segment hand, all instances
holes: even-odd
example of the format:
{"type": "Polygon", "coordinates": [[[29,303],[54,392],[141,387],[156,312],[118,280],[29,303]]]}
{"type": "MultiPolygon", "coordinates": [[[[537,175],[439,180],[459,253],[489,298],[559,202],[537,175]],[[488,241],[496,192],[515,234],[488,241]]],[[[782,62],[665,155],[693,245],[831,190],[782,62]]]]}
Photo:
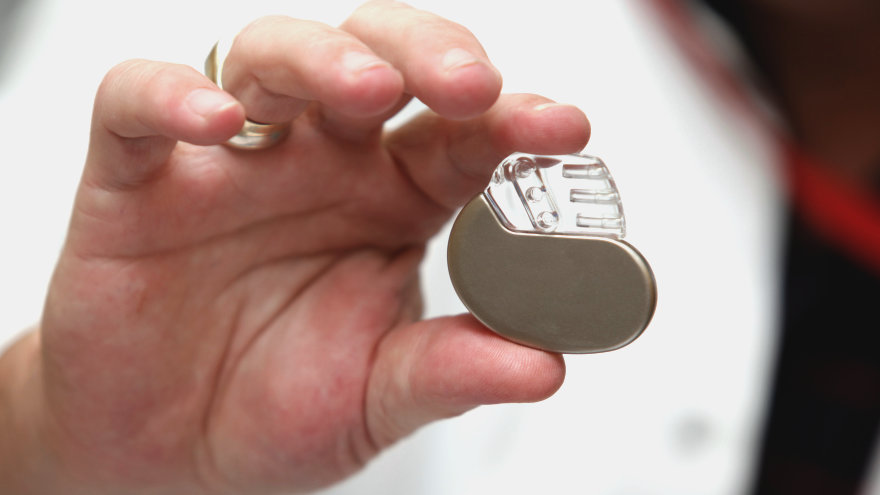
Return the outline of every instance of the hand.
{"type": "Polygon", "coordinates": [[[500,95],[501,79],[476,39],[463,27],[396,2],[372,2],[359,9],[339,28],[277,16],[252,22],[236,39],[224,66],[224,93],[190,67],[131,60],[108,73],[96,100],[90,149],[66,241],[50,290],[39,335],[12,350],[33,357],[32,373],[27,374],[27,428],[39,440],[40,464],[17,473],[52,473],[24,483],[40,493],[274,493],[281,490],[306,490],[332,483],[359,469],[376,453],[429,421],[454,416],[481,404],[542,400],[560,387],[565,372],[562,357],[499,339],[468,315],[421,321],[417,272],[425,243],[459,206],[485,186],[495,165],[511,151],[553,154],[579,151],[587,142],[590,126],[580,110],[533,95],[500,95]],[[251,153],[220,145],[240,128],[245,116],[263,123],[294,121],[289,138],[276,148],[251,153]],[[394,132],[383,134],[382,126],[413,95],[432,109],[394,132]]]}

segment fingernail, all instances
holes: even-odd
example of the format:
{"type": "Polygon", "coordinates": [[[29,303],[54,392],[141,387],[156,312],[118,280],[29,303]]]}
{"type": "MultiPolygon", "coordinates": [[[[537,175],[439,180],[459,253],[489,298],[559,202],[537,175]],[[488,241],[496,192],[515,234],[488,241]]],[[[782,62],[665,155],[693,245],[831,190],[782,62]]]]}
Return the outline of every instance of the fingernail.
{"type": "Polygon", "coordinates": [[[454,48],[445,53],[442,61],[443,67],[446,71],[451,71],[463,67],[475,64],[480,63],[479,59],[469,52],[460,48],[454,48]]]}
{"type": "Polygon", "coordinates": [[[545,103],[537,105],[532,110],[539,112],[547,109],[554,108],[561,108],[565,107],[570,108],[578,108],[573,105],[560,103],[550,102],[552,103],[545,103]]]}
{"type": "Polygon", "coordinates": [[[342,65],[348,70],[352,72],[360,72],[377,67],[390,65],[387,62],[373,55],[361,52],[352,51],[344,54],[342,60],[342,65]]]}
{"type": "Polygon", "coordinates": [[[230,95],[224,92],[212,89],[204,88],[194,89],[187,97],[185,101],[188,108],[194,113],[204,118],[206,118],[225,109],[232,105],[236,104],[236,100],[230,95]]]}

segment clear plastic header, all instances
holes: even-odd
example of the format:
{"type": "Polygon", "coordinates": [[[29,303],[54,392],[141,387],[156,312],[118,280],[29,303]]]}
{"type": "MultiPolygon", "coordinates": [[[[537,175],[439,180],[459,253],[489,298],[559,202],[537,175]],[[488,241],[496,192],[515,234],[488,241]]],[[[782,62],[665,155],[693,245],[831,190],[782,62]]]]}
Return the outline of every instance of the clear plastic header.
{"type": "Polygon", "coordinates": [[[597,236],[619,239],[625,237],[625,220],[619,193],[612,177],[602,160],[596,157],[581,154],[545,156],[516,153],[505,159],[496,169],[484,194],[501,222],[511,231],[546,234],[597,236]]]}

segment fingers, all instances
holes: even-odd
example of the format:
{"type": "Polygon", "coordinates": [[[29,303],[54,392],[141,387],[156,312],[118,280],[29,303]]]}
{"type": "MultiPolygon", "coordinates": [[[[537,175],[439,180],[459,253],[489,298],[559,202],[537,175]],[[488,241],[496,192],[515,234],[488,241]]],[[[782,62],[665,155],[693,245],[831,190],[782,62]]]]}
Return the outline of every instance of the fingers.
{"type": "Polygon", "coordinates": [[[565,373],[564,361],[560,355],[522,346],[503,339],[490,332],[468,314],[420,322],[388,335],[379,348],[374,369],[370,379],[366,401],[368,430],[376,447],[383,448],[429,422],[460,414],[479,405],[512,402],[535,402],[549,397],[561,386],[565,373]]]}
{"type": "Polygon", "coordinates": [[[473,34],[463,27],[433,14],[415,9],[402,3],[389,1],[373,1],[359,8],[340,27],[363,41],[378,55],[391,63],[401,71],[406,82],[406,91],[420,99],[435,112],[449,118],[459,119],[473,117],[488,109],[499,96],[502,83],[500,74],[490,62],[484,50],[473,34]]]}
{"type": "Polygon", "coordinates": [[[328,128],[344,136],[358,136],[362,134],[348,132],[350,127],[359,131],[376,129],[405,103],[409,95],[419,98],[437,113],[449,118],[460,119],[476,116],[490,107],[498,97],[501,87],[501,77],[474,36],[463,27],[434,15],[396,2],[372,2],[358,9],[338,30],[316,22],[277,16],[263,18],[249,25],[237,36],[223,65],[223,87],[242,102],[250,119],[266,123],[286,122],[296,118],[312,102],[319,102],[328,128]]]}
{"type": "Polygon", "coordinates": [[[565,154],[579,151],[586,145],[590,135],[590,124],[583,112],[573,106],[556,104],[550,100],[536,95],[503,95],[491,109],[479,117],[465,121],[449,121],[434,113],[426,113],[388,136],[386,144],[389,151],[414,185],[433,202],[452,211],[485,187],[496,165],[505,157],[515,151],[538,154],[565,154]]]}
{"type": "Polygon", "coordinates": [[[390,64],[376,55],[362,42],[350,34],[320,23],[277,16],[263,18],[251,24],[237,36],[224,63],[223,74],[223,87],[237,97],[244,104],[249,118],[258,122],[273,123],[290,121],[302,112],[310,101],[317,101],[346,115],[361,117],[382,113],[392,107],[401,97],[403,90],[403,78],[390,64]]]}
{"type": "Polygon", "coordinates": [[[203,145],[222,143],[240,129],[244,119],[243,107],[231,96],[220,90],[208,79],[189,67],[164,63],[134,60],[121,64],[110,71],[99,88],[94,107],[91,139],[86,179],[102,185],[121,187],[139,183],[154,174],[165,160],[178,140],[203,145]]]}

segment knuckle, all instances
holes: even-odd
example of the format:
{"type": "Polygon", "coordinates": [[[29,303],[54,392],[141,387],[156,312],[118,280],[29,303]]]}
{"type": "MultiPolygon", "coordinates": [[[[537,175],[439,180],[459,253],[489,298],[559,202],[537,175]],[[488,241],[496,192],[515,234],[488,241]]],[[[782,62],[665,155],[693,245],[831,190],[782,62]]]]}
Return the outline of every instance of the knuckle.
{"type": "Polygon", "coordinates": [[[336,58],[351,50],[363,50],[360,44],[350,37],[335,35],[336,33],[325,32],[323,33],[315,33],[316,35],[309,43],[309,51],[320,59],[328,60],[330,58],[336,58]]]}
{"type": "Polygon", "coordinates": [[[256,19],[247,24],[235,37],[235,41],[247,41],[255,37],[259,37],[261,32],[267,29],[271,29],[279,23],[291,20],[289,17],[277,15],[273,15],[269,16],[264,16],[256,19]]]}
{"type": "Polygon", "coordinates": [[[137,59],[122,62],[110,69],[103,79],[97,91],[96,104],[103,109],[107,104],[114,108],[123,105],[128,107],[170,109],[177,97],[187,92],[191,85],[186,83],[199,76],[195,69],[187,66],[154,62],[137,59]]]}
{"type": "Polygon", "coordinates": [[[468,28],[461,24],[441,17],[434,16],[435,28],[439,30],[448,31],[453,35],[462,38],[467,38],[475,41],[476,37],[468,28]]]}
{"type": "Polygon", "coordinates": [[[479,44],[477,39],[469,29],[458,23],[431,13],[419,11],[407,27],[406,32],[407,37],[415,41],[426,39],[430,39],[444,43],[457,44],[464,42],[469,44],[472,43],[479,44]]]}
{"type": "Polygon", "coordinates": [[[227,59],[230,64],[238,67],[233,71],[237,74],[243,68],[245,72],[252,71],[277,70],[277,64],[281,63],[295,66],[305,53],[315,53],[317,49],[328,47],[350,46],[353,40],[346,34],[326,24],[316,21],[297,19],[284,16],[267,16],[256,20],[248,25],[235,37],[227,59]]]}
{"type": "Polygon", "coordinates": [[[118,64],[110,69],[105,75],[98,88],[98,100],[104,99],[118,87],[130,78],[130,74],[138,69],[145,61],[137,59],[131,59],[118,64]]]}
{"type": "Polygon", "coordinates": [[[395,0],[368,0],[361,5],[353,12],[352,17],[356,18],[362,15],[373,15],[369,13],[375,10],[391,8],[411,8],[408,4],[395,0]]]}
{"type": "Polygon", "coordinates": [[[182,65],[159,63],[138,59],[134,59],[120,63],[109,70],[99,86],[99,93],[104,94],[111,91],[123,90],[127,92],[136,92],[141,89],[145,89],[150,92],[159,91],[181,87],[181,80],[187,79],[199,73],[190,67],[182,65]]]}
{"type": "Polygon", "coordinates": [[[133,91],[134,94],[139,94],[142,99],[149,103],[150,107],[158,109],[165,113],[173,111],[173,107],[177,104],[177,100],[189,91],[191,84],[185,84],[195,70],[184,66],[168,64],[162,64],[154,67],[146,68],[140,79],[136,84],[140,84],[140,88],[133,91]]]}
{"type": "Polygon", "coordinates": [[[176,88],[180,86],[181,80],[186,79],[192,69],[184,66],[168,64],[164,64],[149,68],[145,71],[143,84],[146,88],[153,91],[159,91],[163,92],[172,88],[176,88]]]}

